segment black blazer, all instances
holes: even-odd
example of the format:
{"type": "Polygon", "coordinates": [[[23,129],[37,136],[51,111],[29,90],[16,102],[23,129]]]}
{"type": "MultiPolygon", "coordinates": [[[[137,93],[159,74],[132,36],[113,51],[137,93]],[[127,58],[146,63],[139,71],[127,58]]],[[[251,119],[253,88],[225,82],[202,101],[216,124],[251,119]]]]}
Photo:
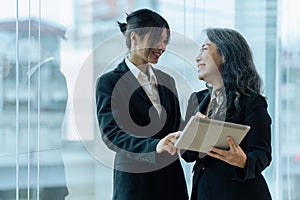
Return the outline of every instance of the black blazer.
{"type": "MultiPolygon", "coordinates": [[[[214,158],[206,156],[199,158],[199,153],[191,151],[187,151],[181,156],[188,162],[196,161],[193,171],[194,173],[193,178],[192,199],[203,200],[242,200],[269,200],[271,197],[268,187],[264,178],[261,173],[271,162],[271,119],[267,111],[267,103],[264,97],[257,95],[255,96],[241,96],[239,101],[241,107],[241,111],[236,117],[226,118],[226,121],[248,125],[252,128],[243,140],[240,146],[247,155],[247,160],[246,167],[243,169],[236,167],[214,158]]],[[[188,121],[190,117],[198,111],[205,113],[210,100],[210,94],[208,89],[192,94],[189,100],[185,121],[188,121]]]]}
{"type": "Polygon", "coordinates": [[[178,130],[181,121],[181,117],[174,80],[167,74],[157,69],[153,69],[158,81],[158,88],[161,104],[164,109],[160,117],[138,81],[130,71],[123,60],[114,70],[107,73],[98,78],[96,86],[96,96],[97,116],[103,140],[110,149],[116,152],[114,165],[113,196],[114,200],[148,200],[188,199],[187,190],[183,171],[178,156],[170,156],[168,153],[156,154],[156,146],[160,139],[169,134],[178,130]]]}

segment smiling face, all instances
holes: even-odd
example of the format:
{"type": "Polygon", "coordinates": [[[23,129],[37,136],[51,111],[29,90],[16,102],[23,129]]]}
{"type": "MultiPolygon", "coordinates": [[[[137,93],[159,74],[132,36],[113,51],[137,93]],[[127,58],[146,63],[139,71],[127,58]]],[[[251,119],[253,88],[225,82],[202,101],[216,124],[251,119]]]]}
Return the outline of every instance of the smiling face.
{"type": "Polygon", "coordinates": [[[196,59],[197,64],[198,68],[198,77],[199,79],[212,84],[213,86],[218,87],[222,85],[222,77],[220,72],[223,61],[224,60],[215,43],[212,42],[207,38],[204,42],[200,50],[200,52],[196,59]]]}
{"type": "Polygon", "coordinates": [[[132,43],[132,47],[130,55],[130,60],[137,66],[139,66],[145,64],[149,62],[150,63],[156,64],[158,61],[160,57],[164,52],[166,48],[168,41],[168,37],[167,30],[168,29],[164,28],[160,37],[153,45],[149,45],[150,37],[150,33],[148,33],[143,37],[142,37],[138,35],[134,32],[132,32],[131,39],[132,43]]]}

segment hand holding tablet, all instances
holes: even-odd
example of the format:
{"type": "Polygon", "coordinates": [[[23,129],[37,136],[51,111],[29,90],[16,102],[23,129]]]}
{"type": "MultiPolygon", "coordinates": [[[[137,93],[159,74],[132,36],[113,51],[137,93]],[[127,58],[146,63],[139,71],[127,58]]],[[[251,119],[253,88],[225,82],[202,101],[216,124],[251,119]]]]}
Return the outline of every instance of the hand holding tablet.
{"type": "Polygon", "coordinates": [[[175,145],[176,148],[190,150],[205,153],[209,152],[209,151],[212,146],[224,149],[228,149],[229,147],[226,137],[231,136],[236,145],[239,145],[242,140],[248,132],[250,130],[250,126],[238,124],[216,120],[205,118],[201,118],[196,115],[191,118],[184,129],[182,133],[176,142],[175,145]]]}

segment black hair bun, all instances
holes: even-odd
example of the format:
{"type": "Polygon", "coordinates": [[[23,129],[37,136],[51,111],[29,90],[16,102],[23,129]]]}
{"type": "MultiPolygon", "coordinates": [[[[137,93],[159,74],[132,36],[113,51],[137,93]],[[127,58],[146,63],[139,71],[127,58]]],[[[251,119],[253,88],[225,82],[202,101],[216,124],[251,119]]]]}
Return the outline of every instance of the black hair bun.
{"type": "Polygon", "coordinates": [[[119,27],[121,32],[122,32],[124,35],[127,29],[127,23],[124,23],[118,22],[119,27]]]}

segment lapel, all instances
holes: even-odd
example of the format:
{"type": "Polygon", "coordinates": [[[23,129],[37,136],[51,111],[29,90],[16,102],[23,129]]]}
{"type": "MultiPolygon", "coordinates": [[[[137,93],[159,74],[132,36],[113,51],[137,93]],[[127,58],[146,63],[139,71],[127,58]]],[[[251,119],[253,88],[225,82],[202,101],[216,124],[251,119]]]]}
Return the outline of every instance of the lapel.
{"type": "Polygon", "coordinates": [[[152,104],[152,103],[145,92],[141,86],[138,81],[129,69],[126,64],[125,59],[117,66],[119,67],[115,68],[115,72],[121,74],[120,76],[124,81],[124,83],[127,83],[130,88],[130,91],[135,91],[135,93],[139,95],[142,99],[146,101],[149,106],[153,105],[152,104]]]}
{"type": "Polygon", "coordinates": [[[198,107],[197,106],[197,111],[198,111],[204,114],[206,110],[209,103],[211,97],[210,96],[210,92],[207,92],[204,97],[202,101],[201,99],[201,101],[198,107]]]}

